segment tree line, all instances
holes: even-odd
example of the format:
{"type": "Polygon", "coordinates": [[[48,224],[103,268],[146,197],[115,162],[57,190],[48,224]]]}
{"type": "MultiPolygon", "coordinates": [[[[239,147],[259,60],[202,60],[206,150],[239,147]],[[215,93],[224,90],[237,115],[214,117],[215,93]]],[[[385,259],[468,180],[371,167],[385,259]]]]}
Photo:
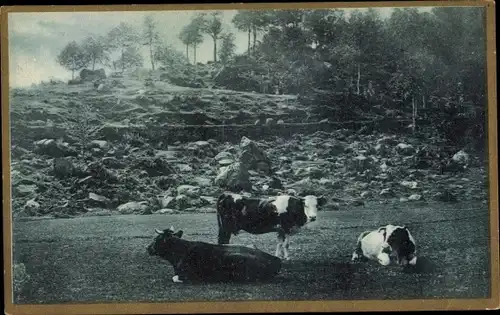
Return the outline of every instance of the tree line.
{"type": "Polygon", "coordinates": [[[234,41],[235,37],[231,32],[222,33],[221,11],[217,11],[210,14],[198,14],[183,28],[178,37],[186,47],[186,56],[182,55],[173,45],[165,43],[160,36],[157,24],[151,16],[145,16],[143,23],[142,30],[138,31],[124,21],[115,27],[104,36],[89,36],[80,43],[73,41],[67,44],[57,57],[58,63],[72,72],[73,80],[75,71],[89,67],[94,70],[97,65],[112,67],[116,71],[124,71],[130,68],[144,66],[144,59],[139,50],[140,46],[146,46],[148,51],[152,69],[156,70],[157,62],[167,67],[177,63],[189,63],[189,48],[194,49],[194,63],[196,63],[196,49],[204,40],[206,34],[213,39],[214,50],[213,57],[214,61],[221,60],[226,62],[234,55],[235,47],[234,41]],[[217,47],[218,41],[222,41],[221,49],[217,47]],[[113,54],[117,56],[114,60],[110,58],[113,54]]]}
{"type": "Polygon", "coordinates": [[[73,71],[85,65],[110,64],[122,71],[128,67],[143,65],[143,60],[137,49],[139,45],[148,46],[152,69],[158,63],[168,67],[190,63],[190,50],[192,54],[192,63],[197,64],[197,50],[207,37],[213,41],[213,62],[227,69],[223,76],[231,77],[227,84],[239,84],[238,88],[230,86],[225,87],[237,89],[243,85],[231,78],[235,77],[273,82],[282,93],[306,93],[319,89],[335,92],[348,92],[376,100],[380,104],[396,104],[400,110],[414,112],[417,107],[422,115],[427,111],[438,114],[437,121],[450,121],[449,117],[465,114],[477,117],[477,125],[484,125],[486,80],[485,75],[485,32],[484,9],[480,7],[436,7],[424,13],[414,8],[395,8],[389,17],[383,19],[376,9],[354,10],[348,14],[341,9],[240,10],[235,14],[231,22],[237,30],[248,35],[247,50],[240,56],[235,55],[235,36],[223,27],[222,12],[198,13],[179,32],[178,37],[185,46],[185,52],[178,51],[174,46],[163,43],[158,33],[158,27],[151,17],[145,17],[142,33],[138,36],[132,27],[123,22],[106,36],[95,38],[89,37],[81,45],[74,42],[67,45],[58,58],[61,64],[73,71]],[[113,50],[118,57],[112,62],[109,56],[113,50]],[[234,72],[232,77],[227,68],[234,72]],[[431,111],[432,107],[441,111],[431,111]]]}

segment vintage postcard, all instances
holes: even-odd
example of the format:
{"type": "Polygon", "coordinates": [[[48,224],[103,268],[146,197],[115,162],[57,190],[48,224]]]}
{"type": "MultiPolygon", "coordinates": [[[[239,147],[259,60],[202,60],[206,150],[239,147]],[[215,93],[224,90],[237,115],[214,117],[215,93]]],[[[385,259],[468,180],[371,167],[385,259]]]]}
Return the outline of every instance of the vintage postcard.
{"type": "Polygon", "coordinates": [[[494,1],[417,1],[408,2],[371,2],[70,6],[2,6],[2,149],[5,298],[7,314],[102,314],[302,312],[497,309],[499,305],[499,280],[496,63],[494,1]]]}

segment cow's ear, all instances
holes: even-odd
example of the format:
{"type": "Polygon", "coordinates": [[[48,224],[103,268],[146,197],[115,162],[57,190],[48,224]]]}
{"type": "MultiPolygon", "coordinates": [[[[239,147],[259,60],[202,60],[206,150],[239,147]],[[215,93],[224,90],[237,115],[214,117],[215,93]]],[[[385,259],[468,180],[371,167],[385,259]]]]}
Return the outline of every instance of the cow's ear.
{"type": "Polygon", "coordinates": [[[179,230],[178,232],[174,233],[174,237],[175,236],[179,238],[181,238],[183,234],[183,230],[179,230]]]}
{"type": "Polygon", "coordinates": [[[322,196],[318,197],[318,205],[321,206],[325,205],[327,201],[326,197],[325,196],[322,196]]]}

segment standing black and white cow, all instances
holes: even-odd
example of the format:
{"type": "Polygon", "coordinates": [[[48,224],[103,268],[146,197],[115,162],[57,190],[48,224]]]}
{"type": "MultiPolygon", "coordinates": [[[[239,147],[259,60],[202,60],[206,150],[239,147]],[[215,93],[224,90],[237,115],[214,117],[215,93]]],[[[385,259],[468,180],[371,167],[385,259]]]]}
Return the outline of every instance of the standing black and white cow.
{"type": "Polygon", "coordinates": [[[156,229],[157,236],[154,240],[147,248],[148,253],[153,256],[158,256],[170,262],[174,269],[173,282],[180,283],[186,281],[246,281],[267,280],[277,275],[281,268],[281,260],[274,256],[266,253],[257,249],[246,246],[231,245],[233,246],[212,244],[204,242],[198,242],[181,239],[183,232],[182,230],[175,232],[173,227],[161,231],[156,229]]]}
{"type": "Polygon", "coordinates": [[[352,261],[356,261],[363,258],[377,261],[382,265],[386,266],[395,261],[398,265],[416,265],[417,258],[416,253],[416,246],[415,241],[407,227],[402,226],[387,225],[373,231],[366,231],[360,234],[358,238],[356,248],[352,257],[352,261]]]}
{"type": "Polygon", "coordinates": [[[318,208],[323,205],[326,201],[324,197],[318,197],[310,195],[303,197],[295,197],[287,195],[282,195],[267,199],[252,198],[230,193],[224,193],[218,198],[217,205],[217,214],[219,231],[218,234],[218,244],[228,244],[232,235],[236,235],[242,230],[252,234],[263,234],[273,232],[278,232],[278,242],[275,255],[280,258],[282,253],[285,260],[289,259],[288,249],[289,249],[290,236],[296,233],[305,225],[316,220],[318,208]]]}

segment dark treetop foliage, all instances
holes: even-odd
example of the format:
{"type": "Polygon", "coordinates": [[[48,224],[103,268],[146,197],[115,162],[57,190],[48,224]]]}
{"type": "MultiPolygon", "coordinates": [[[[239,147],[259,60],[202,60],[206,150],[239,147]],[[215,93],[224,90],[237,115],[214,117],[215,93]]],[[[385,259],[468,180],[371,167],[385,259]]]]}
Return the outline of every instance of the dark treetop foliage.
{"type": "Polygon", "coordinates": [[[365,106],[383,105],[393,107],[406,113],[412,113],[414,107],[419,108],[419,117],[430,119],[440,132],[449,136],[452,143],[464,143],[467,133],[476,143],[480,142],[485,130],[463,127],[484,125],[485,99],[485,28],[483,7],[435,8],[430,12],[421,12],[414,8],[396,8],[390,17],[383,19],[374,8],[364,11],[355,10],[348,15],[340,10],[275,10],[257,11],[243,10],[237,13],[232,22],[237,29],[248,33],[248,59],[236,58],[232,65],[241,77],[267,73],[283,93],[314,94],[315,88],[337,93],[350,93],[366,99],[365,106]],[[257,29],[262,39],[251,46],[251,33],[257,29]],[[458,124],[457,119],[465,119],[458,124]],[[455,128],[450,131],[450,123],[455,128]],[[250,70],[248,64],[254,65],[250,70]]]}

